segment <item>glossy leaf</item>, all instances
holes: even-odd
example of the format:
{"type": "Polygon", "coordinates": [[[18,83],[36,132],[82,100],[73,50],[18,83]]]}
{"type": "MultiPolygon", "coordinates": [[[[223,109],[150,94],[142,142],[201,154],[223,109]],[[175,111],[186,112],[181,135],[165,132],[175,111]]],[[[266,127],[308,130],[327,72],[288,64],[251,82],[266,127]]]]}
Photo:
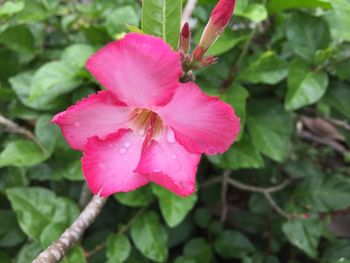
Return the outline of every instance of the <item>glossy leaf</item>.
{"type": "Polygon", "coordinates": [[[106,255],[109,263],[121,263],[126,261],[130,254],[131,249],[131,245],[128,238],[124,235],[120,235],[112,234],[108,237],[107,241],[106,250],[106,255]]]}

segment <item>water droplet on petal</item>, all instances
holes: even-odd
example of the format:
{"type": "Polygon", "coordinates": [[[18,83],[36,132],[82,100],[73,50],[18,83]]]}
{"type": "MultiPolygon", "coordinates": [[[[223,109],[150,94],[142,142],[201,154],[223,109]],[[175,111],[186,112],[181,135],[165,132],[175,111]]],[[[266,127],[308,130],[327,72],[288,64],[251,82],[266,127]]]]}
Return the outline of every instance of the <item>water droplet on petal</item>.
{"type": "Polygon", "coordinates": [[[154,173],[160,173],[161,171],[161,170],[156,168],[156,169],[153,170],[154,173]]]}
{"type": "Polygon", "coordinates": [[[124,148],[122,148],[119,150],[120,154],[124,154],[128,151],[124,148]]]}
{"type": "Polygon", "coordinates": [[[139,129],[138,132],[140,136],[144,136],[146,131],[144,130],[146,129],[139,129]]]}
{"type": "Polygon", "coordinates": [[[98,166],[99,168],[104,169],[106,167],[104,163],[99,163],[98,166]]]}
{"type": "Polygon", "coordinates": [[[167,135],[167,141],[170,143],[174,143],[175,141],[175,135],[173,131],[172,130],[168,130],[167,135]]]}
{"type": "Polygon", "coordinates": [[[76,127],[80,127],[80,123],[78,122],[74,122],[74,124],[76,127]]]}
{"type": "Polygon", "coordinates": [[[150,94],[154,97],[156,97],[157,96],[157,92],[153,92],[150,94]]]}
{"type": "Polygon", "coordinates": [[[125,142],[124,145],[125,148],[130,148],[131,147],[131,143],[129,142],[125,142]]]}

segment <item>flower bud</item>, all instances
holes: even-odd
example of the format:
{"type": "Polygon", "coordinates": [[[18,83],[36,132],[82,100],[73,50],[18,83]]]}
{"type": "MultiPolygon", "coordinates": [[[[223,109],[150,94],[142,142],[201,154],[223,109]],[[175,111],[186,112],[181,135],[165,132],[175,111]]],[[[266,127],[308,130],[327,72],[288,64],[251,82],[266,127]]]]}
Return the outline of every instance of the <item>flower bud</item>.
{"type": "Polygon", "coordinates": [[[190,29],[188,23],[185,23],[183,26],[180,36],[180,48],[187,54],[190,49],[190,40],[191,34],[190,29]]]}
{"type": "Polygon", "coordinates": [[[213,56],[209,56],[202,58],[200,62],[200,63],[202,67],[207,67],[216,63],[217,62],[217,58],[213,56]]]}
{"type": "Polygon", "coordinates": [[[200,42],[193,55],[195,60],[200,60],[208,49],[217,39],[223,32],[229,21],[232,15],[236,1],[237,0],[219,0],[218,4],[215,7],[212,12],[208,23],[205,28],[200,40],[200,42]]]}

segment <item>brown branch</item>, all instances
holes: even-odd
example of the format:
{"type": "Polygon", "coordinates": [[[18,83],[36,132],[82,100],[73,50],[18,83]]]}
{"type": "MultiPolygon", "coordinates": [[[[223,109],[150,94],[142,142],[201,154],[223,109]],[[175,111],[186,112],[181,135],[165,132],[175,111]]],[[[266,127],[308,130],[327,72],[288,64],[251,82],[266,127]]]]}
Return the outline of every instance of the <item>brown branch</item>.
{"type": "Polygon", "coordinates": [[[188,0],[186,5],[183,11],[181,22],[181,26],[182,25],[190,20],[191,17],[194,9],[197,3],[197,0],[188,0]]]}
{"type": "Polygon", "coordinates": [[[281,191],[282,190],[291,183],[291,180],[286,180],[279,185],[266,188],[258,187],[244,184],[231,178],[228,179],[229,184],[237,188],[245,191],[261,193],[262,194],[268,193],[268,194],[281,191]]]}
{"type": "Polygon", "coordinates": [[[4,126],[5,130],[6,131],[12,133],[19,134],[31,140],[40,147],[41,151],[42,149],[44,153],[46,150],[34,134],[29,130],[20,126],[16,123],[9,119],[8,119],[1,114],[0,115],[0,125],[4,126]]]}
{"type": "Polygon", "coordinates": [[[283,211],[268,192],[265,192],[264,195],[266,199],[273,209],[280,215],[288,220],[292,219],[294,216],[294,215],[286,213],[284,210],[283,211]]]}
{"type": "Polygon", "coordinates": [[[60,261],[68,252],[71,247],[80,239],[84,232],[94,221],[100,212],[107,199],[95,195],[90,202],[70,227],[65,230],[58,240],[57,240],[38,256],[32,263],[55,263],[60,261]]]}
{"type": "Polygon", "coordinates": [[[333,140],[326,138],[315,136],[312,134],[308,132],[302,130],[297,132],[299,137],[316,143],[322,145],[327,146],[331,148],[335,151],[341,154],[344,154],[348,152],[345,147],[341,144],[333,140]]]}
{"type": "Polygon", "coordinates": [[[345,121],[331,118],[327,117],[322,117],[325,119],[335,125],[344,129],[348,131],[350,131],[350,124],[345,121]]]}

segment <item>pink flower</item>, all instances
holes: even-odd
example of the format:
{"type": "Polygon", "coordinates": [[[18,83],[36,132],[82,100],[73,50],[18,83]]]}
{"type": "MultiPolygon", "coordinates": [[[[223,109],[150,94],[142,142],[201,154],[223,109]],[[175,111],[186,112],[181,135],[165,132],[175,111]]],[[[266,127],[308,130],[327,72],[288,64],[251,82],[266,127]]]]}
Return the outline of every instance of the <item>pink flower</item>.
{"type": "Polygon", "coordinates": [[[107,90],[92,95],[55,116],[52,121],[60,126],[65,138],[72,148],[83,151],[82,168],[86,179],[93,193],[108,196],[114,193],[131,191],[152,181],[182,196],[190,195],[195,189],[195,176],[201,153],[212,154],[225,152],[233,142],[239,131],[239,121],[231,106],[214,97],[207,96],[193,83],[181,84],[178,80],[181,75],[180,55],[172,50],[162,39],[152,36],[130,33],[121,40],[110,43],[91,56],[87,63],[88,70],[107,90]]]}

